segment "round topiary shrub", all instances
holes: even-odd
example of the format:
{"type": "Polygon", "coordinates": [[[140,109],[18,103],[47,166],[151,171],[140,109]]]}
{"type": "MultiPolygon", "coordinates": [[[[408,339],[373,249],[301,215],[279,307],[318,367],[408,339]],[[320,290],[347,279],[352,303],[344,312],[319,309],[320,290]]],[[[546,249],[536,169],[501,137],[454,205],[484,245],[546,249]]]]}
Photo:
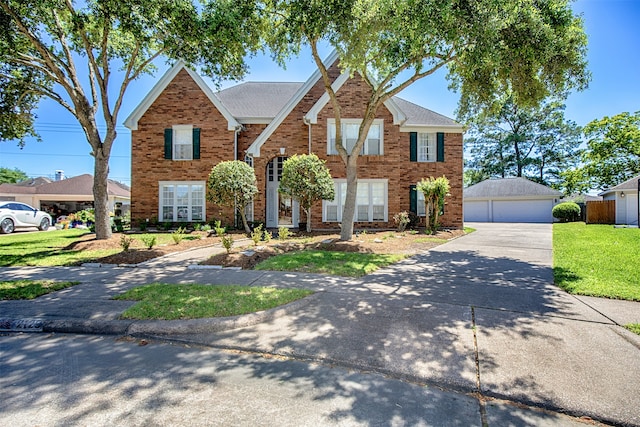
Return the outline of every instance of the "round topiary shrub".
{"type": "Polygon", "coordinates": [[[579,206],[573,202],[564,202],[560,203],[553,207],[552,212],[553,217],[563,222],[577,221],[579,219],[581,210],[579,206]]]}

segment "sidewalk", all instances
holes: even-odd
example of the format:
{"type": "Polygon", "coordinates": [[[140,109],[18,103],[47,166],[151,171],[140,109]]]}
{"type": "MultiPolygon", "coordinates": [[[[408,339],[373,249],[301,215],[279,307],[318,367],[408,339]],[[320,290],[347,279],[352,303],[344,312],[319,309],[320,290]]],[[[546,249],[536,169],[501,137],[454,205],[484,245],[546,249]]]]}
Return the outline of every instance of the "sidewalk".
{"type": "Polygon", "coordinates": [[[640,321],[640,303],[571,296],[552,285],[550,231],[543,226],[527,225],[527,229],[493,228],[491,224],[482,224],[476,232],[357,280],[300,273],[187,269],[190,260],[206,255],[202,249],[165,257],[137,268],[2,268],[3,275],[15,278],[52,278],[80,280],[83,284],[31,301],[0,301],[0,316],[5,322],[21,320],[42,331],[130,334],[283,356],[367,370],[463,393],[476,393],[576,415],[583,415],[621,425],[640,425],[640,338],[618,325],[640,321]],[[132,302],[110,301],[111,296],[138,285],[154,282],[257,285],[310,288],[319,292],[310,299],[267,314],[227,321],[207,319],[195,322],[134,322],[117,320],[118,315],[132,302]]]}

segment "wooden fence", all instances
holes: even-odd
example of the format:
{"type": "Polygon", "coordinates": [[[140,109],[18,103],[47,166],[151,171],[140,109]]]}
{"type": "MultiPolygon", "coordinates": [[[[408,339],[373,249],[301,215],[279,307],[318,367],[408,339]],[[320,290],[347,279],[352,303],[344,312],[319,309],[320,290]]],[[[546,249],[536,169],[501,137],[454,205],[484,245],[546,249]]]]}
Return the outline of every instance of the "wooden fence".
{"type": "Polygon", "coordinates": [[[586,224],[615,224],[615,200],[607,200],[605,201],[588,201],[586,205],[586,224]]]}

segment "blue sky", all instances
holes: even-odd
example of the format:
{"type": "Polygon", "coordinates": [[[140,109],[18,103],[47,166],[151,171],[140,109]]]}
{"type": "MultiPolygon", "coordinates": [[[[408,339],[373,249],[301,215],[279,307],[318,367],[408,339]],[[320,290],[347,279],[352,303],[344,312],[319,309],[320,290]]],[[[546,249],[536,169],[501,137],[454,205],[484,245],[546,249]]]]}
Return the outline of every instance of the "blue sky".
{"type": "MultiPolygon", "coordinates": [[[[614,115],[624,111],[634,112],[640,110],[640,15],[640,0],[578,0],[573,5],[574,11],[583,15],[589,46],[588,58],[592,79],[590,87],[583,92],[571,94],[566,103],[566,118],[582,125],[601,117],[614,115]]],[[[90,148],[79,125],[68,112],[51,101],[44,100],[39,109],[36,129],[42,137],[42,142],[28,140],[24,148],[20,149],[15,142],[0,142],[0,167],[17,168],[32,176],[53,176],[56,170],[63,170],[66,176],[70,177],[93,172],[93,159],[89,154],[90,148]]],[[[131,147],[129,130],[122,126],[124,120],[151,88],[168,67],[163,63],[159,63],[160,68],[154,76],[148,76],[132,83],[126,96],[124,106],[119,119],[118,136],[113,149],[110,164],[110,178],[130,184],[131,147]]],[[[459,95],[448,90],[444,71],[417,82],[399,96],[450,117],[454,117],[459,95]]],[[[305,81],[316,69],[309,54],[302,54],[289,62],[286,70],[282,70],[267,57],[258,57],[250,60],[250,72],[245,81],[305,81]]],[[[237,82],[225,82],[222,87],[230,86],[237,82]]]]}

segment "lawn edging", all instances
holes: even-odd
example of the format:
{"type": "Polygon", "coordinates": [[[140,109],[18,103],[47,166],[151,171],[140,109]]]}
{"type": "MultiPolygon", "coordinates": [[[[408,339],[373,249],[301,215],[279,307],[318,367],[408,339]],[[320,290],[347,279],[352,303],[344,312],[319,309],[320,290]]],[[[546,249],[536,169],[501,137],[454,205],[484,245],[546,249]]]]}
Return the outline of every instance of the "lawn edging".
{"type": "Polygon", "coordinates": [[[306,297],[278,307],[253,313],[227,317],[208,318],[181,320],[146,320],[128,321],[131,323],[127,329],[125,334],[136,337],[145,337],[151,335],[189,334],[210,333],[245,327],[272,320],[279,317],[286,315],[307,305],[319,297],[320,292],[316,292],[306,297]]]}

